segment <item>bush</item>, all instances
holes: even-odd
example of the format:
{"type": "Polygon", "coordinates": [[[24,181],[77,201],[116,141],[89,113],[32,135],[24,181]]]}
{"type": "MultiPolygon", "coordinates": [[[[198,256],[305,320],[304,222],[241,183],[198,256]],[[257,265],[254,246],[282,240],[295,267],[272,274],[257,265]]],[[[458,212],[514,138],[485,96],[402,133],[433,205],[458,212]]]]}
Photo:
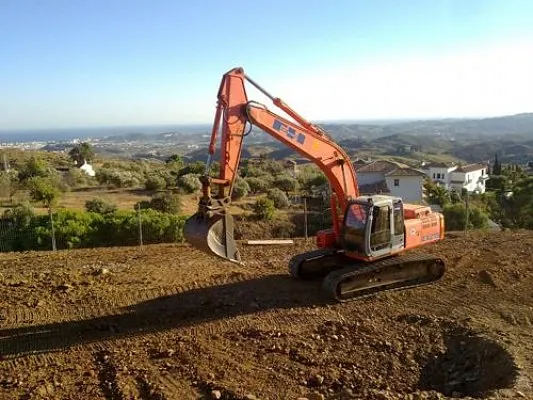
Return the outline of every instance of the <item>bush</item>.
{"type": "Polygon", "coordinates": [[[104,215],[116,212],[118,208],[115,204],[111,203],[99,198],[95,198],[85,202],[85,209],[89,212],[91,212],[104,215]]]}
{"type": "Polygon", "coordinates": [[[90,177],[83,172],[83,171],[78,168],[73,167],[75,168],[70,168],[64,178],[66,184],[70,186],[71,187],[77,187],[86,185],[89,181],[90,177]]]}
{"type": "Polygon", "coordinates": [[[135,208],[147,209],[151,209],[167,213],[178,214],[181,212],[182,203],[181,202],[181,198],[179,195],[168,192],[164,192],[162,193],[157,193],[152,197],[150,201],[142,201],[136,204],[135,208]]]}
{"type": "Polygon", "coordinates": [[[276,208],[281,209],[289,207],[289,200],[287,196],[282,190],[275,188],[270,190],[269,189],[267,196],[268,199],[272,200],[276,208]]]}
{"type": "Polygon", "coordinates": [[[305,191],[310,192],[314,189],[320,188],[324,186],[328,185],[328,181],[325,175],[322,171],[306,171],[299,174],[298,177],[298,183],[305,191]]]}
{"type": "Polygon", "coordinates": [[[97,180],[100,184],[105,184],[111,187],[116,188],[139,187],[141,181],[144,181],[144,177],[142,177],[141,173],[132,171],[116,170],[102,168],[97,170],[95,175],[97,180]]]}
{"type": "Polygon", "coordinates": [[[255,194],[260,193],[265,193],[269,188],[271,184],[268,180],[261,177],[256,177],[250,176],[252,177],[246,177],[245,180],[250,188],[250,192],[255,194]]]}
{"type": "MultiPolygon", "coordinates": [[[[458,230],[462,230],[465,228],[466,220],[466,206],[462,203],[457,203],[453,204],[446,204],[443,208],[443,212],[446,230],[451,231],[458,230]]],[[[488,216],[479,208],[473,205],[470,205],[468,214],[469,220],[468,229],[479,229],[488,227],[488,216]]]]}
{"type": "MultiPolygon", "coordinates": [[[[103,215],[99,213],[60,209],[53,214],[57,248],[74,248],[104,246],[118,246],[137,245],[139,241],[139,213],[135,211],[120,210],[116,212],[103,215]]],[[[49,215],[34,215],[29,207],[21,206],[7,212],[0,219],[0,251],[51,250],[51,231],[49,215]]],[[[163,243],[184,242],[183,229],[186,217],[150,209],[141,211],[141,220],[144,243],[163,243]]]]}
{"type": "Polygon", "coordinates": [[[38,202],[42,202],[47,208],[54,204],[61,194],[61,191],[49,177],[43,177],[38,176],[29,178],[28,185],[30,188],[30,196],[33,201],[38,202]]]}
{"type": "Polygon", "coordinates": [[[254,214],[258,219],[265,220],[271,220],[275,213],[275,207],[274,203],[271,199],[265,198],[259,198],[254,205],[254,214]]]}
{"type": "Polygon", "coordinates": [[[180,177],[186,175],[192,174],[195,175],[199,175],[204,174],[206,166],[205,162],[199,161],[195,161],[188,164],[184,167],[179,170],[178,176],[180,177]]]}
{"type": "Polygon", "coordinates": [[[245,197],[249,192],[250,188],[247,182],[243,179],[239,177],[237,177],[233,188],[231,197],[234,201],[235,200],[245,197]]]}
{"type": "Polygon", "coordinates": [[[274,184],[275,187],[282,190],[288,195],[289,192],[297,190],[298,186],[298,182],[296,179],[289,176],[280,176],[275,179],[274,184]]]}
{"type": "Polygon", "coordinates": [[[178,187],[184,191],[186,193],[193,193],[201,189],[202,185],[197,174],[195,174],[189,173],[191,174],[186,174],[178,178],[178,187]]]}
{"type": "Polygon", "coordinates": [[[144,183],[145,190],[154,191],[160,190],[165,188],[167,183],[164,177],[161,176],[156,174],[150,174],[146,179],[144,183]]]}
{"type": "Polygon", "coordinates": [[[45,177],[49,176],[55,172],[48,162],[42,159],[34,157],[30,157],[21,167],[19,171],[19,179],[21,183],[31,178],[36,177],[45,177]]]}

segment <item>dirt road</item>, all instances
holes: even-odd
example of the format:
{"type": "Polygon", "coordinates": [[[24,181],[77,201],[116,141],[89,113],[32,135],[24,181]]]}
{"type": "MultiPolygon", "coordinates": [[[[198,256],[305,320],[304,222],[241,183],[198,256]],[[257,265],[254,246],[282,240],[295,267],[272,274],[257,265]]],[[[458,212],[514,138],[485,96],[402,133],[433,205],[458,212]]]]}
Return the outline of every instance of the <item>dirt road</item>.
{"type": "Polygon", "coordinates": [[[185,246],[161,245],[138,248],[103,249],[0,255],[0,399],[293,399],[356,399],[523,398],[533,398],[533,232],[471,234],[467,240],[460,233],[424,250],[445,257],[448,272],[438,284],[405,291],[393,292],[346,304],[331,304],[321,295],[319,282],[301,282],[290,279],[285,268],[292,254],[314,247],[299,240],[295,246],[263,247],[241,247],[245,266],[222,262],[185,246]]]}

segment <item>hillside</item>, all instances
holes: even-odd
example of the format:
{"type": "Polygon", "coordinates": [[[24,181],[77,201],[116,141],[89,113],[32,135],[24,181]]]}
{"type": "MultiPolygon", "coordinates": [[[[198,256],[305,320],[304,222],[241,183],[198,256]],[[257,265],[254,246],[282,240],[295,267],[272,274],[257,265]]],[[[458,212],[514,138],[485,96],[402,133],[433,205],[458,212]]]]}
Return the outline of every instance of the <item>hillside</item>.
{"type": "Polygon", "coordinates": [[[350,303],[332,304],[321,295],[319,282],[298,282],[286,276],[288,258],[314,246],[299,239],[294,246],[257,247],[240,244],[245,265],[222,262],[183,245],[169,245],[11,254],[0,254],[1,278],[0,399],[135,399],[140,400],[201,399],[329,399],[484,399],[533,398],[533,342],[532,338],[533,232],[511,231],[494,234],[477,232],[450,234],[444,242],[417,250],[443,256],[448,269],[443,279],[434,285],[388,293],[350,303]]]}
{"type": "MultiPolygon", "coordinates": [[[[472,162],[492,160],[497,152],[503,162],[527,163],[533,159],[533,114],[518,114],[520,115],[473,120],[446,120],[405,122],[386,125],[338,124],[325,124],[321,125],[352,157],[381,156],[398,156],[410,158],[414,160],[472,162]]],[[[277,160],[298,157],[297,153],[280,143],[275,141],[267,134],[254,131],[253,141],[244,141],[248,144],[254,145],[258,153],[263,146],[264,153],[277,160]],[[258,144],[262,139],[266,144],[258,144]]],[[[205,153],[206,149],[202,148],[196,153],[205,153]]]]}

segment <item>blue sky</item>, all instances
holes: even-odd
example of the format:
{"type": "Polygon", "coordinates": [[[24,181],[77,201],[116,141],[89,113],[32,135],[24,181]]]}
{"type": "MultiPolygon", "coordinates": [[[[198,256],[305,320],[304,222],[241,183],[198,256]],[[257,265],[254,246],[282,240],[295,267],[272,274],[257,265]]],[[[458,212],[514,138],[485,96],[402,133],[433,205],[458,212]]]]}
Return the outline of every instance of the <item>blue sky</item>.
{"type": "MultiPolygon", "coordinates": [[[[220,75],[236,66],[243,66],[248,74],[311,120],[397,118],[417,118],[496,115],[533,111],[533,22],[533,2],[526,0],[423,0],[386,1],[330,0],[212,1],[146,0],[0,0],[0,130],[212,122],[220,75]]],[[[251,90],[250,97],[266,100],[251,90]]]]}

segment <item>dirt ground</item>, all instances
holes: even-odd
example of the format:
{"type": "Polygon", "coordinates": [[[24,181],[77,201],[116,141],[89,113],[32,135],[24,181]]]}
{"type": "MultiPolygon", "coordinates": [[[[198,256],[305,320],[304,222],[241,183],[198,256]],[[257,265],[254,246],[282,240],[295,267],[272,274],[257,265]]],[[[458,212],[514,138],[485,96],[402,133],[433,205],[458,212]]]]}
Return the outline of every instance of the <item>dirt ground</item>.
{"type": "Polygon", "coordinates": [[[321,293],[320,282],[302,282],[291,279],[285,271],[290,256],[314,245],[299,240],[294,246],[256,247],[241,245],[245,266],[223,262],[185,246],[171,245],[0,255],[0,399],[301,399],[428,399],[451,398],[533,398],[533,232],[500,232],[491,234],[451,234],[444,242],[419,250],[441,255],[447,263],[447,273],[440,282],[426,287],[388,293],[345,304],[330,303],[321,293]]]}

